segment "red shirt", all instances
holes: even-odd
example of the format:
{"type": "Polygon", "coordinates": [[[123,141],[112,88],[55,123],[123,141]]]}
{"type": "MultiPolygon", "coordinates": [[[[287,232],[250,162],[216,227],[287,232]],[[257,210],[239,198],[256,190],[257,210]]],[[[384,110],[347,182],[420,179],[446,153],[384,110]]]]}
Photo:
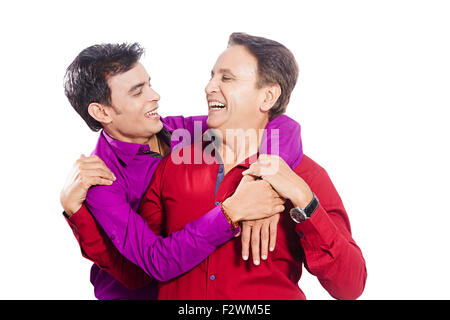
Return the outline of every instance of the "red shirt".
{"type": "MultiPolygon", "coordinates": [[[[364,260],[361,251],[352,238],[349,220],[341,200],[325,170],[305,155],[300,164],[294,170],[309,186],[321,203],[309,220],[297,224],[288,216],[293,204],[288,203],[278,225],[276,249],[269,253],[267,260],[256,266],[250,260],[244,261],[241,257],[241,238],[235,238],[219,247],[205,260],[190,271],[168,282],[160,283],[159,299],[196,299],[200,300],[213,299],[306,299],[298,284],[302,271],[302,263],[314,275],[318,278],[323,287],[336,299],[356,299],[363,291],[367,274],[364,260]]],[[[175,164],[170,157],[166,157],[156,171],[151,184],[142,201],[140,211],[152,228],[158,229],[163,228],[167,234],[180,230],[188,223],[199,218],[202,212],[206,212],[233,194],[242,177],[242,172],[250,166],[248,162],[236,166],[226,174],[215,193],[219,169],[219,164],[175,164]]],[[[193,155],[196,144],[183,149],[193,155]]]]}
{"type": "MultiPolygon", "coordinates": [[[[292,205],[287,204],[278,226],[276,247],[259,266],[254,266],[250,259],[245,262],[241,257],[241,245],[240,238],[235,238],[220,247],[204,261],[189,272],[168,282],[160,283],[159,299],[305,299],[305,295],[298,286],[302,271],[302,264],[314,275],[318,278],[323,287],[336,299],[356,299],[363,291],[367,274],[364,260],[361,251],[352,238],[349,220],[341,200],[325,170],[304,154],[302,161],[294,170],[309,186],[321,203],[310,219],[298,224],[293,222],[288,213],[292,205]]],[[[201,212],[207,212],[219,202],[224,200],[233,193],[242,177],[242,171],[249,167],[249,163],[243,163],[235,167],[226,174],[214,196],[219,168],[218,164],[202,164],[174,165],[170,156],[165,158],[157,169],[149,189],[145,195],[139,211],[152,229],[156,232],[166,229],[165,233],[169,233],[182,229],[186,223],[198,219],[201,212]]],[[[82,207],[69,221],[74,228],[84,255],[96,261],[112,275],[130,288],[137,288],[146,284],[149,280],[141,270],[121,256],[110,241],[102,240],[99,230],[86,208],[82,207]]]]}

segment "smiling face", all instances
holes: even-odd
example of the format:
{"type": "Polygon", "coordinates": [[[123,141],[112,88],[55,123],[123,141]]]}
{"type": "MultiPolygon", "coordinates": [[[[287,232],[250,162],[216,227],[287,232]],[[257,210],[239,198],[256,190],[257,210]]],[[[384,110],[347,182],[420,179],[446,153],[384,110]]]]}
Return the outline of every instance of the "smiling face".
{"type": "Polygon", "coordinates": [[[263,128],[267,122],[269,117],[268,112],[263,111],[260,107],[264,104],[266,89],[257,87],[257,83],[258,69],[257,60],[244,46],[236,45],[227,48],[218,58],[211,74],[211,78],[205,89],[206,96],[208,104],[208,116],[207,123],[210,128],[221,130],[224,134],[226,129],[236,129],[263,128]]]}
{"type": "Polygon", "coordinates": [[[158,93],[151,88],[150,78],[142,64],[138,62],[135,66],[126,72],[110,77],[107,81],[111,91],[111,106],[105,108],[110,122],[104,126],[107,133],[117,140],[128,142],[143,144],[147,143],[152,136],[160,131],[163,127],[157,112],[160,97],[158,93]]]}

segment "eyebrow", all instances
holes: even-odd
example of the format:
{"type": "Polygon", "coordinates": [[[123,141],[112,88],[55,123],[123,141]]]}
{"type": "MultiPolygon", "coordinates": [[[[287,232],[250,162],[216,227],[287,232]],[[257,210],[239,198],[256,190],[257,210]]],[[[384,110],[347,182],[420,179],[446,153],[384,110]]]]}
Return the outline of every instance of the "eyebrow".
{"type": "MultiPolygon", "coordinates": [[[[219,68],[219,73],[227,73],[231,75],[232,77],[236,77],[232,72],[230,69],[226,68],[221,68],[220,70],[219,68]]],[[[212,69],[211,71],[211,76],[215,75],[214,74],[214,72],[212,69]]]]}
{"type": "MultiPolygon", "coordinates": [[[[142,83],[139,83],[130,88],[128,92],[130,94],[136,90],[137,89],[144,86],[145,84],[145,82],[140,82],[142,83]]],[[[148,81],[149,81],[150,84],[151,78],[150,76],[148,81]]]]}

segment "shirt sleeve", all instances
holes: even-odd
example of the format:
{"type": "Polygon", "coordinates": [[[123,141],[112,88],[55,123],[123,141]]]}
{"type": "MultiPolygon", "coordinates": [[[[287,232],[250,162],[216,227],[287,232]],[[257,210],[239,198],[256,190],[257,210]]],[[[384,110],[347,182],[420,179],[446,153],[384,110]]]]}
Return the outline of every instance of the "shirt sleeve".
{"type": "Polygon", "coordinates": [[[232,231],[228,222],[219,207],[213,209],[199,219],[188,224],[181,230],[165,238],[154,233],[147,223],[158,232],[162,230],[162,208],[157,198],[161,191],[159,187],[162,179],[165,160],[163,160],[154,174],[148,194],[152,196],[146,197],[144,208],[153,208],[143,218],[132,209],[127,201],[126,194],[121,186],[115,182],[110,186],[98,186],[90,188],[86,200],[87,206],[108,237],[121,254],[129,260],[137,265],[154,278],[160,281],[167,281],[180,275],[196,266],[212,253],[216,247],[231,239],[237,231],[232,231]]]}
{"type": "Polygon", "coordinates": [[[300,237],[300,241],[304,251],[306,260],[306,267],[310,273],[316,276],[322,285],[334,298],[347,300],[355,299],[361,295],[364,289],[367,274],[365,261],[361,251],[352,237],[349,219],[340,197],[325,170],[321,168],[309,185],[311,189],[319,199],[320,205],[309,219],[296,225],[296,230],[300,237]]]}
{"type": "Polygon", "coordinates": [[[279,115],[267,123],[265,133],[263,136],[260,149],[260,154],[271,154],[278,155],[293,169],[299,165],[303,156],[301,136],[301,129],[300,124],[291,118],[285,115],[279,115]]]}
{"type": "Polygon", "coordinates": [[[101,228],[96,222],[84,204],[81,208],[70,217],[65,216],[66,220],[71,228],[79,244],[83,257],[92,261],[102,269],[106,271],[130,290],[141,288],[151,282],[152,278],[147,275],[143,270],[123,257],[120,253],[114,246],[101,228]]]}

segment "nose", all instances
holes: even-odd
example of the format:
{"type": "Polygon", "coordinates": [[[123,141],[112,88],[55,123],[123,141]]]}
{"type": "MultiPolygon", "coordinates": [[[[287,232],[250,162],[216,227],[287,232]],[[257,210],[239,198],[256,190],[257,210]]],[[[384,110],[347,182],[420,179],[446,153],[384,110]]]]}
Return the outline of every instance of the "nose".
{"type": "Polygon", "coordinates": [[[212,77],[205,88],[205,92],[208,96],[209,95],[212,93],[218,92],[218,83],[215,77],[212,77]]]}
{"type": "Polygon", "coordinates": [[[154,89],[150,87],[148,91],[148,99],[151,101],[158,101],[160,100],[160,96],[154,89]]]}

